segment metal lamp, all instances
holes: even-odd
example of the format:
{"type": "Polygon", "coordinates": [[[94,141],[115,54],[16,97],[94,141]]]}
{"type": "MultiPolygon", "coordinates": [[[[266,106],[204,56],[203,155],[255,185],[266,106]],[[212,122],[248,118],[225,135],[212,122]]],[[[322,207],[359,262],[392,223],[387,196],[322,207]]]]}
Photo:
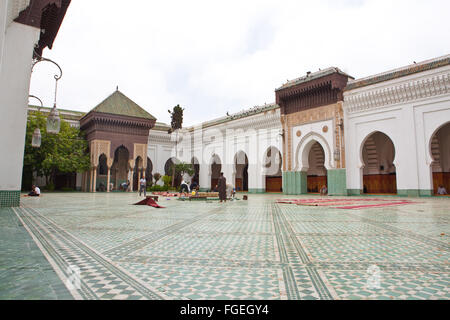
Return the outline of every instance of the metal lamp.
{"type": "Polygon", "coordinates": [[[59,116],[59,112],[56,107],[56,103],[55,103],[47,119],[47,133],[54,134],[58,134],[60,131],[60,126],[61,120],[59,116]]]}
{"type": "MultiPolygon", "coordinates": [[[[36,127],[32,135],[32,140],[31,144],[33,148],[40,148],[41,144],[42,137],[41,134],[39,127],[36,127]]],[[[43,105],[42,100],[37,97],[33,95],[29,95],[29,98],[32,98],[36,99],[40,102],[41,106],[40,108],[39,106],[38,108],[38,112],[40,112],[40,110],[43,105]]]]}
{"type": "Polygon", "coordinates": [[[58,82],[61,78],[63,74],[61,67],[57,63],[50,59],[42,57],[35,52],[36,58],[32,65],[32,73],[36,64],[40,62],[48,62],[52,63],[58,67],[60,74],[54,75],[55,83],[54,105],[47,119],[47,132],[51,134],[57,134],[60,132],[60,128],[61,120],[59,116],[59,113],[56,107],[57,88],[58,82]]]}
{"type": "Polygon", "coordinates": [[[339,150],[335,150],[334,153],[334,159],[335,161],[339,161],[340,159],[340,152],[339,150]]]}
{"type": "Polygon", "coordinates": [[[32,141],[31,144],[33,148],[39,148],[41,145],[41,140],[42,138],[41,133],[39,128],[36,128],[33,133],[32,137],[32,141]]]}

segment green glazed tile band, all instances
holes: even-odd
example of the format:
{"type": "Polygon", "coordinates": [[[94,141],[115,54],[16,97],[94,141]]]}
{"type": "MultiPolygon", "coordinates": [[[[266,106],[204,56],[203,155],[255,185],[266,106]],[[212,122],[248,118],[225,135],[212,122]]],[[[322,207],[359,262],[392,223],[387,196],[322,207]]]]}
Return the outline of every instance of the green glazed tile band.
{"type": "Polygon", "coordinates": [[[0,207],[4,208],[5,207],[16,207],[20,206],[20,191],[10,191],[0,190],[0,207]]]}

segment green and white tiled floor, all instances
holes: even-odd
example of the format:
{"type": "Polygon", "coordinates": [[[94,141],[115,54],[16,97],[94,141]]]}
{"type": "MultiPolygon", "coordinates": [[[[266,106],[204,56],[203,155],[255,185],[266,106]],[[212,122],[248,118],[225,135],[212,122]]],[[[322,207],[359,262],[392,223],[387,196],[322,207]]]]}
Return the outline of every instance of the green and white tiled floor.
{"type": "Polygon", "coordinates": [[[122,193],[100,194],[68,193],[64,194],[45,194],[41,199],[29,198],[22,199],[22,208],[0,209],[0,299],[299,299],[450,299],[450,198],[413,199],[414,204],[393,207],[347,210],[319,207],[310,207],[274,203],[277,198],[296,198],[282,195],[249,195],[249,201],[239,201],[223,204],[216,202],[185,202],[161,199],[160,203],[165,209],[129,205],[140,200],[136,194],[122,193]],[[65,286],[71,276],[70,265],[80,268],[81,280],[79,290],[65,286]],[[375,266],[380,286],[371,286],[369,270],[375,266]]]}

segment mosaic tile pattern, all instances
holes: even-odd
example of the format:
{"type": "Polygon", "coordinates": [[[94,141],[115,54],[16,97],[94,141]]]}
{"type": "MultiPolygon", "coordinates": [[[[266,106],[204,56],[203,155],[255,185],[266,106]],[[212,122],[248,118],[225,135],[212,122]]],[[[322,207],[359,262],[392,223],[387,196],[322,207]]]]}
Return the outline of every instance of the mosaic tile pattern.
{"type": "Polygon", "coordinates": [[[20,203],[20,191],[8,191],[0,190],[0,208],[13,207],[18,207],[20,203]]]}
{"type": "Polygon", "coordinates": [[[199,203],[160,199],[164,209],[129,205],[139,199],[137,195],[128,193],[96,194],[71,193],[67,194],[45,194],[39,199],[23,198],[23,208],[10,209],[9,215],[1,212],[0,225],[11,230],[0,234],[4,253],[0,255],[0,298],[9,299],[19,294],[6,279],[13,277],[19,281],[24,298],[127,299],[183,299],[187,300],[218,299],[302,299],[307,300],[330,299],[450,299],[450,242],[450,199],[420,199],[420,203],[397,207],[367,208],[350,211],[332,208],[296,206],[276,203],[277,195],[250,195],[249,201],[236,201],[223,204],[213,201],[199,203]],[[70,290],[63,285],[70,276],[69,266],[78,266],[81,272],[81,288],[70,290]],[[18,259],[24,263],[42,261],[48,264],[38,272],[28,273],[15,266],[18,259]],[[35,246],[34,254],[25,258],[21,254],[26,231],[33,236],[40,250],[29,236],[27,241],[35,246]],[[373,279],[379,279],[379,285],[373,286],[373,279]],[[24,224],[21,236],[19,224],[24,224]]]}

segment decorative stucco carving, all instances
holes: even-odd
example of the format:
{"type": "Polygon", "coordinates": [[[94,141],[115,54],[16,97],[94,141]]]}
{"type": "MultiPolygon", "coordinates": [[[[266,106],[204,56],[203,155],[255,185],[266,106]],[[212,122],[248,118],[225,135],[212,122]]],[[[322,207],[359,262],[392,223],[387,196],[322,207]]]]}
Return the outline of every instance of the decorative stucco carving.
{"type": "Polygon", "coordinates": [[[344,107],[349,114],[356,113],[396,104],[405,103],[424,98],[428,98],[450,93],[450,72],[444,72],[446,73],[437,74],[422,78],[395,84],[389,87],[382,88],[378,88],[370,90],[355,92],[349,91],[344,94],[344,107]]]}

